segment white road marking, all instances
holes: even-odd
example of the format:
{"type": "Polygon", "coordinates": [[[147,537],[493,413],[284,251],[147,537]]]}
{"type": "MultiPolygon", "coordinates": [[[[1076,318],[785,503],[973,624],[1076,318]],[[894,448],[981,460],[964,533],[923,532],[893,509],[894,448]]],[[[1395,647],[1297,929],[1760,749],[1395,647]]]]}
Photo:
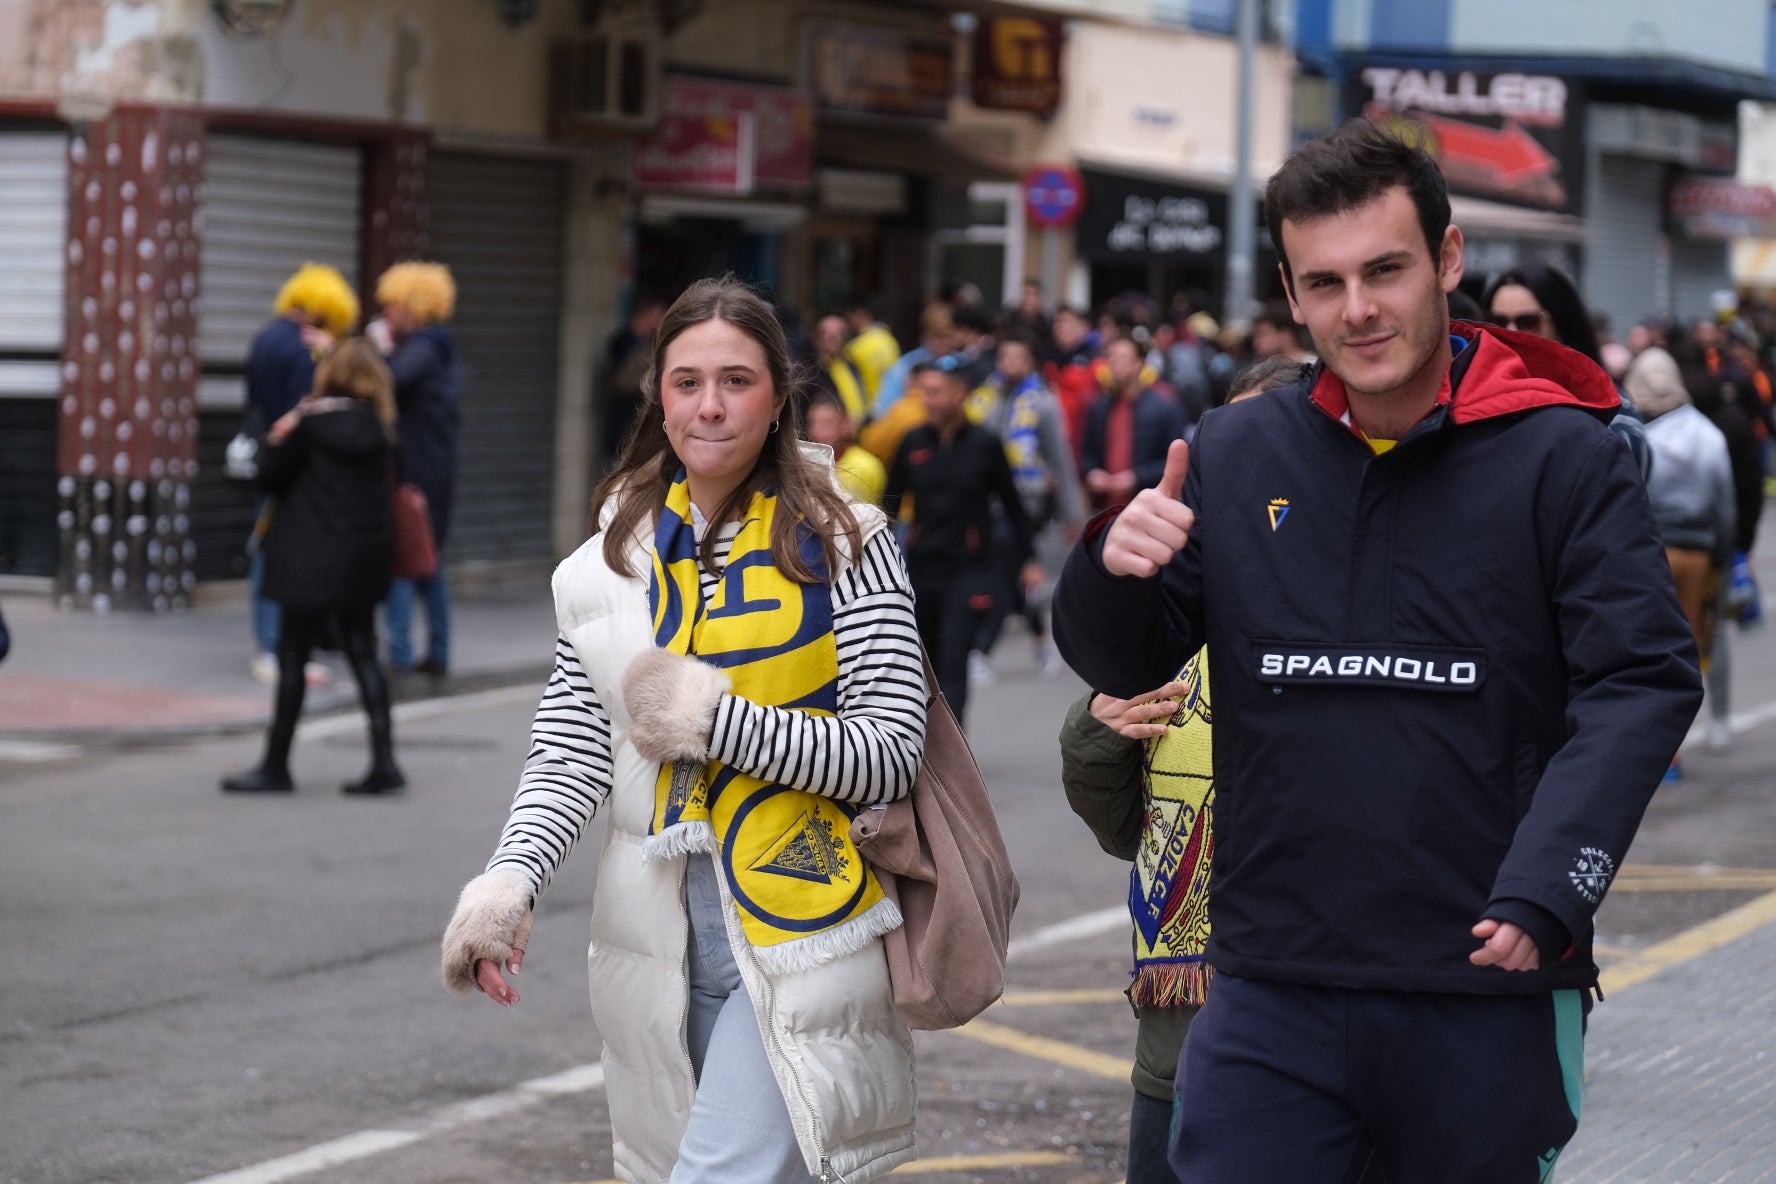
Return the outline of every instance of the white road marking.
{"type": "MultiPolygon", "coordinates": [[[[420,700],[397,704],[393,709],[394,719],[399,722],[410,723],[457,713],[512,706],[527,703],[534,707],[542,699],[543,685],[541,679],[534,685],[529,684],[497,688],[460,695],[420,700]]],[[[366,726],[364,713],[360,709],[301,723],[302,737],[320,737],[338,734],[355,734],[366,726]]]]}
{"type": "Polygon", "coordinates": [[[1128,926],[1131,922],[1126,906],[1118,906],[1085,914],[1035,930],[1012,940],[1008,947],[1008,958],[1015,958],[1057,945],[1094,936],[1128,926]]]}
{"type": "Polygon", "coordinates": [[[78,756],[82,750],[76,745],[24,740],[0,740],[0,762],[31,763],[41,763],[67,759],[78,756]]]}
{"type": "Polygon", "coordinates": [[[506,1115],[552,1098],[599,1089],[605,1083],[603,1066],[595,1062],[577,1066],[560,1073],[527,1081],[502,1091],[448,1105],[399,1128],[365,1130],[310,1147],[295,1153],[206,1178],[195,1184],[272,1184],[390,1151],[469,1124],[506,1115]]]}
{"type": "MultiPolygon", "coordinates": [[[[1776,719],[1776,700],[1745,711],[1729,715],[1728,725],[1733,736],[1753,731],[1776,719]]],[[[1685,738],[1679,752],[1706,742],[1706,721],[1701,716],[1685,738]]]]}

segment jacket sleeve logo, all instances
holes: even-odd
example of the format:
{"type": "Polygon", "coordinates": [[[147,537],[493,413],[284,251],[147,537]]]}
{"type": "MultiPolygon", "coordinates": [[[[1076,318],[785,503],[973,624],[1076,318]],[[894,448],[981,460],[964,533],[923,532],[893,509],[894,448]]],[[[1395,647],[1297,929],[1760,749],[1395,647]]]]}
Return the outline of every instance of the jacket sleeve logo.
{"type": "Polygon", "coordinates": [[[1287,498],[1275,498],[1268,503],[1268,514],[1273,533],[1277,530],[1290,512],[1290,506],[1287,498]]]}
{"type": "Polygon", "coordinates": [[[1580,895],[1591,904],[1599,904],[1613,877],[1616,868],[1613,858],[1604,850],[1583,846],[1578,854],[1573,868],[1569,873],[1570,880],[1580,895]]]}

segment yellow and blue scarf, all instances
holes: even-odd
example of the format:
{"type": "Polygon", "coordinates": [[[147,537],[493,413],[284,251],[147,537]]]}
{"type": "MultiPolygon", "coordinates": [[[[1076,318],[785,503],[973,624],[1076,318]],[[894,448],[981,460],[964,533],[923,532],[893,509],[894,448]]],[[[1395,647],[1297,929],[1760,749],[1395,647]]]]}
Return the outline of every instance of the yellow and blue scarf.
{"type": "MultiPolygon", "coordinates": [[[[664,764],[657,779],[655,812],[643,855],[659,859],[690,851],[708,851],[717,859],[741,918],[743,930],[769,969],[799,969],[845,954],[901,924],[899,913],[848,835],[856,807],[762,779],[714,759],[664,764]]],[[[824,716],[837,714],[838,662],[827,568],[819,538],[804,525],[800,532],[801,555],[818,580],[800,585],[776,569],[771,556],[772,522],[779,506],[774,491],[757,492],[746,508],[726,566],[707,603],[702,597],[689,491],[682,468],[668,493],[656,530],[649,599],[658,647],[695,656],[729,674],[735,695],[756,704],[824,716]]]]}
{"type": "Polygon", "coordinates": [[[1214,849],[1212,821],[1214,794],[1208,654],[1203,648],[1177,676],[1187,684],[1165,734],[1149,742],[1143,766],[1147,809],[1141,844],[1131,876],[1129,907],[1135,928],[1135,977],[1128,995],[1138,1007],[1202,1006],[1213,971],[1203,957],[1209,932],[1208,887],[1214,849]]]}

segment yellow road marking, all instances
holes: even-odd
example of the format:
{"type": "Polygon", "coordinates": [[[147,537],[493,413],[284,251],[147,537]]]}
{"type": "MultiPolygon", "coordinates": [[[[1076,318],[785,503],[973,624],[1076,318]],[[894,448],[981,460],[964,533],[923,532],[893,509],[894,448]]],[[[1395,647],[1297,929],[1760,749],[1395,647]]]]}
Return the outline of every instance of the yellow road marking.
{"type": "Polygon", "coordinates": [[[1776,920],[1776,892],[1770,892],[1720,916],[1629,956],[1601,973],[1600,986],[1606,996],[1646,981],[1671,968],[1726,945],[1776,920]]]}
{"type": "Polygon", "coordinates": [[[1084,989],[1009,991],[1000,999],[1000,1005],[1011,1007],[1029,1007],[1086,1003],[1128,1003],[1124,992],[1111,988],[1088,988],[1084,989]]]}
{"type": "Polygon", "coordinates": [[[953,1029],[954,1033],[980,1042],[1097,1075],[1125,1082],[1129,1079],[1133,1066],[1130,1060],[1100,1053],[1050,1038],[1029,1035],[1010,1027],[978,1019],[960,1028],[953,1029]]]}
{"type": "Polygon", "coordinates": [[[1068,1153],[1052,1151],[1033,1151],[961,1155],[931,1159],[921,1159],[894,1169],[891,1175],[902,1175],[990,1170],[1029,1166],[1039,1166],[1078,1163],[1078,1156],[1068,1153]]]}

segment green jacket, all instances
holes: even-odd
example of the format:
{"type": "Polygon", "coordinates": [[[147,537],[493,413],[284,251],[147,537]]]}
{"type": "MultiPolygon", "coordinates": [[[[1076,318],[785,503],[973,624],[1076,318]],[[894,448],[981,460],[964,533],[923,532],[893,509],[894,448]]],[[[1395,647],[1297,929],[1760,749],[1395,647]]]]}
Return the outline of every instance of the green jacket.
{"type": "Polygon", "coordinates": [[[1094,717],[1088,708],[1095,693],[1089,693],[1069,709],[1059,735],[1062,760],[1062,782],[1070,808],[1090,828],[1103,850],[1116,858],[1132,862],[1139,848],[1145,811],[1142,743],[1123,737],[1094,717]]]}

